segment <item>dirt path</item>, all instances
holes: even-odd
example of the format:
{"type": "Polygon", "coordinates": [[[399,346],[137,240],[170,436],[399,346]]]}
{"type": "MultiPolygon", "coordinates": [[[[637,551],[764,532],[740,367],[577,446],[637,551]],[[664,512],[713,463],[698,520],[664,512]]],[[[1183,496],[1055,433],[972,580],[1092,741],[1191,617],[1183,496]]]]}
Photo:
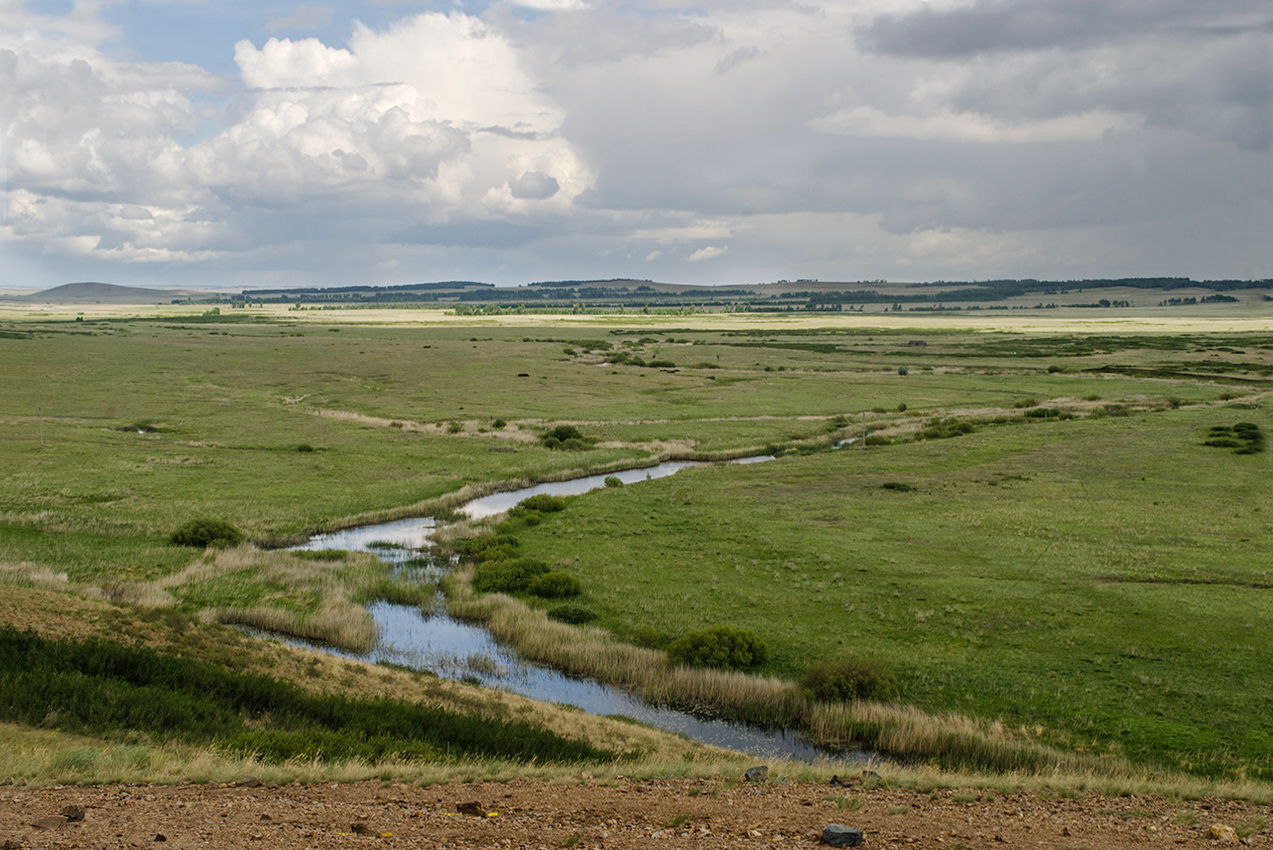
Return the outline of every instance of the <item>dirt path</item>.
{"type": "Polygon", "coordinates": [[[346,847],[421,848],[701,848],[820,847],[822,829],[832,822],[863,830],[863,848],[1110,848],[1242,846],[1208,837],[1213,824],[1222,823],[1251,834],[1244,841],[1258,847],[1272,844],[1268,807],[1212,800],[1190,802],[1154,797],[1043,799],[1034,794],[998,794],[949,791],[862,790],[804,783],[747,784],[712,780],[645,781],[621,780],[604,787],[585,778],[579,785],[560,786],[528,779],[502,784],[454,784],[425,787],[377,783],[311,786],[221,785],[64,787],[34,790],[0,787],[0,848],[96,848],[258,848],[262,850],[346,847]],[[64,811],[73,818],[82,811],[82,820],[62,823],[64,811]],[[479,815],[456,811],[471,803],[479,815]]]}

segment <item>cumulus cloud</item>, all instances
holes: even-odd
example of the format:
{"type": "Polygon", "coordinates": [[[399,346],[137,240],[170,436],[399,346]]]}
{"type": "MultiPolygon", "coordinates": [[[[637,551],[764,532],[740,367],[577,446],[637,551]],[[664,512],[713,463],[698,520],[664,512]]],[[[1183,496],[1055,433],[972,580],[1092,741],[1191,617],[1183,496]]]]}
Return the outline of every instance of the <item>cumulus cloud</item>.
{"type": "Polygon", "coordinates": [[[293,223],[246,214],[249,209],[286,211],[323,229],[334,215],[359,211],[438,225],[454,219],[485,219],[519,212],[528,200],[564,211],[593,178],[559,130],[563,115],[525,70],[516,47],[472,16],[430,13],[406,19],[381,32],[359,26],[346,47],[332,47],[315,39],[269,39],[259,47],[241,40],[234,51],[246,91],[230,96],[222,113],[207,106],[208,98],[229,95],[228,81],[189,65],[118,61],[91,44],[33,39],[0,41],[0,70],[9,101],[8,164],[8,239],[43,243],[45,250],[97,251],[104,257],[160,261],[203,260],[263,238],[286,239],[293,223]],[[205,132],[216,121],[222,129],[205,132]]]}

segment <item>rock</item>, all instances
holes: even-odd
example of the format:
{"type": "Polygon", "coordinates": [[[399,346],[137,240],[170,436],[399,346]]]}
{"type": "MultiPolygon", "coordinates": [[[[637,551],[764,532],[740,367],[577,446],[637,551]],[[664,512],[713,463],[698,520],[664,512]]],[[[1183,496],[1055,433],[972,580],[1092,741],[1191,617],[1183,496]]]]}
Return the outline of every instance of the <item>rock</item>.
{"type": "Polygon", "coordinates": [[[1221,843],[1237,843],[1239,839],[1234,829],[1228,825],[1217,823],[1211,826],[1208,833],[1209,837],[1216,840],[1221,843]]]}
{"type": "Polygon", "coordinates": [[[467,814],[481,817],[485,817],[485,810],[480,802],[472,801],[474,802],[456,803],[456,812],[463,814],[467,814]]]}
{"type": "Polygon", "coordinates": [[[85,816],[85,810],[81,807],[74,805],[67,805],[61,810],[60,814],[70,822],[74,823],[83,821],[85,816]]]}
{"type": "Polygon", "coordinates": [[[754,783],[764,782],[768,780],[768,766],[756,766],[745,771],[744,777],[746,781],[754,783]]]}
{"type": "Polygon", "coordinates": [[[155,842],[165,842],[168,840],[165,834],[160,833],[156,834],[153,840],[155,842]]]}
{"type": "Polygon", "coordinates": [[[249,775],[230,783],[235,787],[247,787],[252,788],[262,786],[263,782],[254,776],[249,775]]]}
{"type": "Polygon", "coordinates": [[[860,845],[864,841],[864,836],[861,830],[833,823],[825,827],[822,832],[822,838],[824,842],[834,847],[852,847],[860,845]]]}
{"type": "Polygon", "coordinates": [[[35,821],[31,825],[37,829],[46,830],[55,829],[64,826],[69,823],[69,819],[64,816],[59,815],[45,818],[35,821]]]}
{"type": "Polygon", "coordinates": [[[20,843],[11,839],[7,839],[0,844],[0,850],[22,850],[22,847],[20,843]]]}

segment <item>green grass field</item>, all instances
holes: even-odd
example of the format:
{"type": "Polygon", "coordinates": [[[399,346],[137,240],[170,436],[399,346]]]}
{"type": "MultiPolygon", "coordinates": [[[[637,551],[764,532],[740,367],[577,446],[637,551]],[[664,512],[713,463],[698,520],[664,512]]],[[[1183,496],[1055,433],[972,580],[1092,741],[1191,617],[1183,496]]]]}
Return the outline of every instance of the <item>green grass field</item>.
{"type": "Polygon", "coordinates": [[[256,540],[278,540],[355,521],[436,507],[461,489],[637,463],[659,456],[792,448],[773,464],[701,467],[668,479],[589,494],[537,527],[516,529],[526,551],[583,579],[585,602],[615,634],[657,643],[706,624],[737,624],[765,637],[772,655],[763,672],[798,681],[809,664],[851,651],[880,659],[897,677],[904,703],[1004,723],[1052,746],[1214,776],[1272,778],[1273,608],[1269,481],[1273,456],[1202,446],[1211,427],[1249,421],[1269,432],[1268,390],[1273,384],[1273,333],[1202,330],[985,333],[951,327],[824,327],[674,316],[496,323],[363,324],[293,316],[24,318],[0,322],[0,479],[0,581],[173,606],[182,612],[272,604],[302,620],[330,613],[330,594],[363,599],[375,569],[331,583],[299,579],[295,563],[190,570],[204,554],[166,541],[177,525],[200,515],[228,520],[256,540]],[[553,422],[571,422],[599,443],[588,452],[549,451],[534,436],[553,422]],[[975,431],[952,439],[912,441],[916,433],[939,418],[971,422],[975,431]],[[865,431],[892,439],[890,445],[814,451],[865,431]],[[654,368],[611,362],[618,352],[674,365],[654,368]],[[1047,423],[1024,413],[1048,407],[1047,423]]]}

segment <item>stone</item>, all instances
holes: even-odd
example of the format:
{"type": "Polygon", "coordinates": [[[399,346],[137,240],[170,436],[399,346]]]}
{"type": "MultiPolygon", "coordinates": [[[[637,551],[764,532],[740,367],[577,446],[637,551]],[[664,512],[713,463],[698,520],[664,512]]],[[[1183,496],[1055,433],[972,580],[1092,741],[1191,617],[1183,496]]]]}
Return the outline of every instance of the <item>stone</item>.
{"type": "Polygon", "coordinates": [[[832,823],[825,827],[822,832],[823,841],[833,847],[854,847],[863,843],[864,836],[861,830],[844,826],[839,824],[832,823]]]}
{"type": "Polygon", "coordinates": [[[70,821],[64,816],[59,815],[45,818],[33,822],[31,825],[37,829],[46,830],[55,829],[66,825],[70,821]]]}
{"type": "Polygon", "coordinates": [[[480,802],[473,801],[473,802],[456,803],[456,810],[458,813],[472,815],[481,817],[485,817],[485,809],[480,802]]]}
{"type": "Polygon", "coordinates": [[[754,783],[764,782],[768,780],[768,766],[756,766],[745,771],[744,777],[746,781],[754,783]]]}
{"type": "Polygon", "coordinates": [[[364,822],[357,822],[352,824],[351,830],[354,834],[361,835],[374,835],[375,831],[364,822]]]}
{"type": "Polygon", "coordinates": [[[1209,837],[1216,840],[1221,843],[1237,843],[1239,839],[1234,829],[1228,825],[1217,823],[1211,826],[1208,833],[1209,837]]]}
{"type": "Polygon", "coordinates": [[[235,787],[248,787],[252,788],[261,786],[263,782],[254,776],[249,775],[230,783],[235,787]]]}
{"type": "Polygon", "coordinates": [[[85,810],[81,807],[74,805],[67,805],[61,810],[60,814],[70,822],[74,823],[83,821],[85,816],[85,810]]]}

